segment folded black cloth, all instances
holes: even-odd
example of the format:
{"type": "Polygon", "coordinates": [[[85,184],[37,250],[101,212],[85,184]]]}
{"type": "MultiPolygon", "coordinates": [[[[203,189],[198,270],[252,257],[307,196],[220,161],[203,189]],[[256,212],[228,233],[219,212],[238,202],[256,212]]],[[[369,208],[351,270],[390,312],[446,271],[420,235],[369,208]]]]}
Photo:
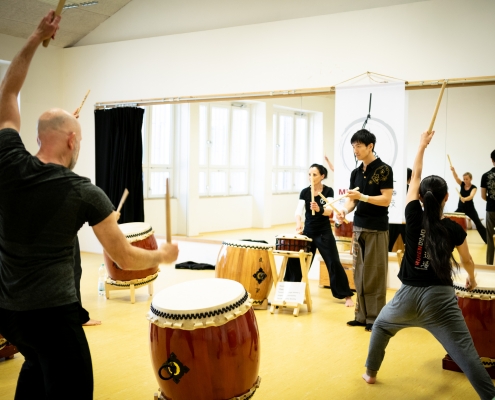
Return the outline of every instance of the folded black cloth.
{"type": "Polygon", "coordinates": [[[202,263],[198,263],[191,261],[187,261],[185,262],[176,264],[175,268],[178,269],[183,269],[202,270],[215,270],[215,266],[210,264],[202,263]]]}

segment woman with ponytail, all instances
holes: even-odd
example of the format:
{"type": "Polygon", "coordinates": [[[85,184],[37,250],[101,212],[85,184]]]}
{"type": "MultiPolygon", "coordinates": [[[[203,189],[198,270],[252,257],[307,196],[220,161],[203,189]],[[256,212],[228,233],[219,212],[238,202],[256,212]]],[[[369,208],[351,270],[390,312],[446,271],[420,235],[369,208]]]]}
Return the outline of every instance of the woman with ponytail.
{"type": "Polygon", "coordinates": [[[376,382],[376,376],[385,355],[385,350],[390,339],[402,329],[409,327],[420,327],[429,331],[442,345],[450,356],[466,375],[481,399],[492,400],[495,396],[495,388],[478,355],[461,311],[458,306],[453,287],[453,276],[460,266],[452,256],[454,247],[458,250],[461,264],[467,273],[466,288],[472,291],[477,285],[474,274],[474,264],[470,255],[466,239],[466,233],[460,225],[443,216],[443,209],[448,197],[448,189],[444,178],[433,175],[421,180],[424,152],[435,132],[424,132],[421,137],[418,151],[414,163],[411,181],[406,200],[406,244],[404,257],[398,277],[402,281],[402,285],[393,298],[381,311],[373,326],[365,372],[362,379],[371,384],[376,382]],[[423,211],[420,200],[423,204],[423,211]]]}

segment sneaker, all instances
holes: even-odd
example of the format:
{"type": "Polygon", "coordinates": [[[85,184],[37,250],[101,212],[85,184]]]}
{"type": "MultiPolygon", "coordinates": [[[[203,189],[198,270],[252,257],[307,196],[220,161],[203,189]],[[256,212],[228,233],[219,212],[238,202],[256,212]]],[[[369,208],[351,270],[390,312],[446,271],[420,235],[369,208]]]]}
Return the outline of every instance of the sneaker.
{"type": "Polygon", "coordinates": [[[368,326],[364,323],[362,323],[356,320],[351,321],[347,322],[347,325],[350,326],[368,326]]]}
{"type": "Polygon", "coordinates": [[[370,332],[372,331],[373,324],[369,323],[370,324],[366,324],[365,327],[365,331],[370,332]]]}

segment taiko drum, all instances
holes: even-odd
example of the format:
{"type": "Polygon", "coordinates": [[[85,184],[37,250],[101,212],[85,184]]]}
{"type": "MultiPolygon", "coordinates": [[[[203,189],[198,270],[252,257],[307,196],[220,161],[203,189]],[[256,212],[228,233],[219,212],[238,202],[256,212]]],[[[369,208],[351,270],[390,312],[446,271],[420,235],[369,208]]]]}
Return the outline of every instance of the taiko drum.
{"type": "Polygon", "coordinates": [[[253,300],[253,307],[256,309],[268,309],[268,297],[273,283],[273,279],[268,254],[268,250],[274,247],[269,244],[249,241],[235,240],[224,240],[219,252],[215,269],[215,277],[220,278],[230,279],[241,283],[246,290],[251,296],[253,300]]]}
{"type": "MultiPolygon", "coordinates": [[[[119,227],[130,244],[136,247],[148,250],[154,250],[158,249],[157,243],[154,236],[154,232],[150,224],[142,222],[136,222],[132,223],[128,223],[120,224],[119,227]]],[[[122,270],[110,257],[104,250],[104,260],[107,271],[110,278],[117,281],[130,281],[136,279],[142,279],[155,274],[158,272],[158,265],[152,268],[141,270],[122,270]]]]}
{"type": "Polygon", "coordinates": [[[252,397],[259,384],[260,343],[257,323],[250,296],[239,282],[225,279],[212,278],[189,281],[174,285],[163,290],[154,297],[147,317],[150,322],[150,349],[153,369],[161,391],[160,398],[170,400],[248,399],[252,397]]]}
{"type": "Polygon", "coordinates": [[[444,213],[444,215],[445,217],[450,219],[462,226],[465,231],[467,231],[467,218],[465,214],[463,213],[457,212],[453,212],[455,213],[444,213]]]}
{"type": "Polygon", "coordinates": [[[297,252],[301,251],[308,253],[311,251],[311,245],[312,239],[304,235],[294,234],[285,234],[276,236],[276,250],[285,251],[290,251],[297,252]]]}

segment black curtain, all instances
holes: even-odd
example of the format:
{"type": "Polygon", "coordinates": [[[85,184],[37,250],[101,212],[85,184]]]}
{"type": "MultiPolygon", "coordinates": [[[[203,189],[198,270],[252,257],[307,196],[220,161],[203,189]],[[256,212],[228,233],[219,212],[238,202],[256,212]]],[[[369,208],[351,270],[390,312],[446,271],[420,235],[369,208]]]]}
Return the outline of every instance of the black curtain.
{"type": "Polygon", "coordinates": [[[95,110],[95,149],[96,185],[102,189],[117,208],[125,188],[129,189],[129,195],[121,211],[119,223],[136,222],[144,222],[143,182],[142,173],[142,140],[141,133],[144,113],[144,109],[133,107],[125,107],[103,110],[95,110]]]}

